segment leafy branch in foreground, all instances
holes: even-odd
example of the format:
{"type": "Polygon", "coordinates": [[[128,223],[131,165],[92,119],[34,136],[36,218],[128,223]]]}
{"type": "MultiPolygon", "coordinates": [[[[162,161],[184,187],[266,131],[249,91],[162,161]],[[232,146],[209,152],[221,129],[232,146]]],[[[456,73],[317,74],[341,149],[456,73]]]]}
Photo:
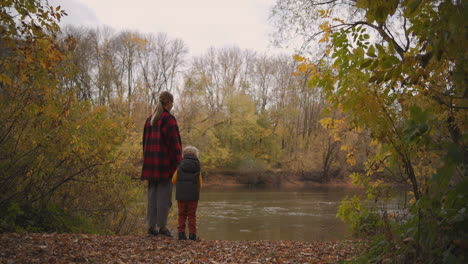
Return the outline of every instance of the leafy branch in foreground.
{"type": "Polygon", "coordinates": [[[373,153],[365,164],[364,172],[352,174],[353,182],[366,188],[366,195],[343,201],[338,216],[350,224],[358,234],[371,236],[373,241],[368,250],[357,262],[379,262],[392,260],[397,263],[463,263],[467,258],[466,252],[468,231],[466,205],[468,201],[466,169],[467,141],[467,112],[468,92],[466,83],[467,73],[466,49],[467,11],[466,4],[461,1],[369,1],[363,0],[348,2],[333,1],[327,5],[313,1],[309,2],[309,9],[298,11],[301,6],[307,6],[303,0],[296,5],[280,0],[282,14],[300,15],[304,12],[318,12],[313,21],[319,22],[319,31],[315,33],[319,39],[317,45],[323,47],[324,59],[312,61],[297,57],[302,63],[297,70],[317,69],[310,79],[309,87],[321,87],[329,101],[346,114],[347,123],[357,131],[363,130],[370,134],[374,147],[373,153]],[[409,188],[411,200],[405,209],[395,212],[389,212],[372,204],[376,201],[388,201],[405,191],[394,187],[402,178],[409,188]]]}

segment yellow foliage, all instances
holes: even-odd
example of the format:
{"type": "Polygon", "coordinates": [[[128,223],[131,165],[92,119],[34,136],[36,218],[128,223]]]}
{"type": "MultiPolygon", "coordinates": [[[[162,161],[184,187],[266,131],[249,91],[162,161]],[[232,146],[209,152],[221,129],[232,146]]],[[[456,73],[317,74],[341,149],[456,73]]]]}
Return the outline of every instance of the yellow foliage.
{"type": "Polygon", "coordinates": [[[304,63],[302,63],[297,67],[298,71],[302,73],[307,71],[307,65],[304,63]]]}
{"type": "Polygon", "coordinates": [[[349,153],[348,153],[346,157],[346,159],[347,163],[353,166],[357,165],[356,164],[356,160],[353,152],[349,153]]]}
{"type": "Polygon", "coordinates": [[[1,74],[0,75],[0,83],[2,83],[8,86],[12,84],[12,79],[7,75],[3,73],[1,74]]]}
{"type": "Polygon", "coordinates": [[[372,187],[376,188],[381,187],[384,183],[384,181],[380,179],[376,180],[376,181],[372,183],[372,187]]]}
{"type": "Polygon", "coordinates": [[[370,146],[378,146],[376,145],[380,144],[378,140],[374,138],[374,139],[371,140],[370,146]]]}
{"type": "Polygon", "coordinates": [[[329,42],[329,38],[332,32],[331,27],[329,21],[325,22],[319,26],[320,28],[324,33],[323,37],[319,40],[319,43],[324,42],[329,42]]]}
{"type": "Polygon", "coordinates": [[[339,18],[333,18],[333,21],[337,21],[343,24],[345,23],[345,21],[339,18]]]}
{"type": "Polygon", "coordinates": [[[344,151],[348,151],[351,150],[351,146],[346,145],[342,145],[340,149],[344,151]]]}
{"type": "Polygon", "coordinates": [[[321,17],[324,18],[325,18],[329,17],[332,11],[332,9],[327,9],[329,10],[318,10],[318,13],[319,11],[321,17]]]}
{"type": "Polygon", "coordinates": [[[305,58],[297,54],[296,53],[293,57],[294,60],[298,62],[302,62],[306,60],[305,58]]]}
{"type": "Polygon", "coordinates": [[[327,31],[319,41],[319,43],[325,42],[329,42],[329,39],[331,32],[327,31]]]}
{"type": "Polygon", "coordinates": [[[307,67],[311,72],[311,74],[315,74],[317,72],[317,68],[315,64],[309,63],[308,65],[307,63],[307,67]]]}
{"type": "Polygon", "coordinates": [[[334,133],[333,136],[334,141],[340,141],[341,139],[341,138],[338,133],[334,133]]]}

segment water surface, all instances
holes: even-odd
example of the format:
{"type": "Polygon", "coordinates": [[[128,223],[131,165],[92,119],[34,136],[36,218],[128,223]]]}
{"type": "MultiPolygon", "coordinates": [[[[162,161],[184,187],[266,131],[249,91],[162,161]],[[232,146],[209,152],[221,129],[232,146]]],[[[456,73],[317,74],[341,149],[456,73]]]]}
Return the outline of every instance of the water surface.
{"type": "Polygon", "coordinates": [[[350,237],[347,227],[340,219],[336,218],[337,211],[342,199],[347,195],[351,196],[358,193],[358,190],[339,187],[319,187],[296,190],[237,188],[206,188],[202,190],[198,211],[198,233],[205,240],[330,240],[344,239],[350,237]]]}

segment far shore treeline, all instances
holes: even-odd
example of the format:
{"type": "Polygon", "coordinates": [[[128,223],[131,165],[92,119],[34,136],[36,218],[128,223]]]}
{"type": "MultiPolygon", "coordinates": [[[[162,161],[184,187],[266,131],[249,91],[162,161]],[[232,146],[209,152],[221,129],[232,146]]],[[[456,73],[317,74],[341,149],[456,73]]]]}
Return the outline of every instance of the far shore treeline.
{"type": "Polygon", "coordinates": [[[118,31],[108,27],[59,27],[58,22],[67,12],[40,0],[1,1],[0,20],[0,232],[78,232],[108,234],[129,234],[142,233],[137,224],[145,214],[144,204],[140,203],[146,189],[140,180],[142,156],[141,143],[144,120],[151,114],[160,92],[167,90],[175,95],[173,114],[178,120],[183,144],[198,147],[206,182],[213,176],[234,178],[238,183],[282,185],[285,178],[323,183],[349,180],[366,190],[364,195],[346,198],[337,215],[350,226],[357,236],[370,238],[369,250],[360,260],[403,260],[395,263],[423,263],[427,257],[436,263],[466,260],[468,186],[466,174],[467,134],[467,10],[463,1],[320,1],[301,0],[294,4],[287,0],[277,0],[271,12],[278,43],[297,34],[306,37],[303,54],[265,54],[237,47],[209,48],[200,56],[189,56],[189,48],[182,39],[176,39],[165,33],[146,34],[136,31],[118,31]],[[408,190],[408,205],[399,212],[388,212],[383,208],[366,206],[387,201],[408,190]]]}
{"type": "MultiPolygon", "coordinates": [[[[67,26],[57,35],[56,42],[60,51],[65,57],[63,63],[67,63],[71,69],[70,78],[61,79],[60,89],[74,94],[76,100],[89,102],[92,108],[103,107],[113,117],[125,119],[126,127],[120,127],[122,135],[126,133],[128,148],[123,151],[140,151],[142,125],[154,108],[159,93],[167,89],[176,95],[173,112],[179,123],[183,143],[197,146],[202,152],[201,158],[205,171],[255,171],[278,170],[315,172],[318,180],[323,181],[348,175],[353,168],[346,163],[346,153],[340,151],[341,143],[328,134],[327,129],[333,125],[331,119],[342,119],[342,113],[329,107],[320,88],[308,86],[308,74],[296,74],[299,63],[293,59],[293,54],[269,55],[235,47],[221,48],[209,48],[201,56],[189,57],[188,48],[182,39],[173,39],[166,33],[145,34],[134,31],[116,31],[108,27],[91,28],[67,26]]],[[[345,142],[361,141],[358,157],[362,163],[366,152],[373,151],[367,146],[370,139],[366,134],[348,133],[345,142]]],[[[138,163],[141,157],[136,154],[132,156],[136,169],[130,176],[138,177],[138,163]]]]}

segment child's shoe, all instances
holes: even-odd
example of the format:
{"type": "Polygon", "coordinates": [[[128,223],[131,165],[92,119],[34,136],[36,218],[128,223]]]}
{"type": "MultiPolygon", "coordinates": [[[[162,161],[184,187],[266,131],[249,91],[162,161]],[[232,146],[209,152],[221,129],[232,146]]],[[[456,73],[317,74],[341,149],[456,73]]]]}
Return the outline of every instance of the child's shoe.
{"type": "Polygon", "coordinates": [[[189,235],[189,239],[194,241],[198,239],[197,238],[196,234],[190,233],[189,235]]]}
{"type": "Polygon", "coordinates": [[[187,238],[185,232],[179,232],[178,235],[178,239],[181,240],[187,240],[187,238]]]}

